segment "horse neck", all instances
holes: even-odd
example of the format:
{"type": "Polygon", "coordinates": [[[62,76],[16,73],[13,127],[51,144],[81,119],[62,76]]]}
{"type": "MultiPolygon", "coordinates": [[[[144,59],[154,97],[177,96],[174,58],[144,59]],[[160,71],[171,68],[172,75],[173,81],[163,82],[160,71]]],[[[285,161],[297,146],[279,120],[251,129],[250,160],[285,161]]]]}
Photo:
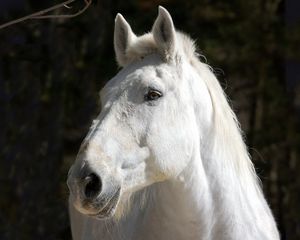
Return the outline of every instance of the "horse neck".
{"type": "Polygon", "coordinates": [[[238,139],[228,139],[224,141],[223,137],[217,136],[211,140],[210,144],[201,155],[204,170],[208,185],[208,189],[211,202],[211,206],[207,206],[213,209],[212,222],[212,239],[279,239],[275,223],[272,215],[259,186],[249,158],[245,151],[241,151],[233,146],[238,139]]]}
{"type": "Polygon", "coordinates": [[[206,81],[209,93],[211,97],[213,112],[211,118],[211,125],[208,130],[202,138],[202,143],[196,153],[193,170],[195,176],[200,176],[198,189],[193,191],[202,192],[202,196],[205,196],[205,201],[199,197],[199,205],[203,208],[209,209],[209,223],[208,230],[211,236],[206,239],[279,239],[276,225],[270,210],[265,200],[257,179],[256,174],[240,132],[236,117],[229,106],[226,98],[217,80],[207,68],[201,66],[202,79],[206,81]],[[206,206],[200,205],[204,202],[206,206]]]}
{"type": "Polygon", "coordinates": [[[150,236],[157,236],[157,239],[184,239],[188,240],[197,239],[209,239],[204,236],[208,236],[209,222],[206,218],[209,216],[211,208],[207,207],[209,204],[209,192],[205,183],[206,179],[198,172],[202,170],[196,164],[196,159],[193,159],[183,172],[175,179],[171,179],[167,181],[158,183],[153,185],[147,190],[151,200],[147,202],[147,207],[143,211],[142,216],[144,222],[140,221],[142,225],[141,230],[144,236],[150,233],[150,236]],[[194,167],[199,168],[195,171],[194,167]],[[201,189],[199,187],[201,183],[201,189]]]}
{"type": "MultiPolygon", "coordinates": [[[[245,147],[240,135],[235,139],[227,139],[220,135],[211,132],[213,136],[209,136],[205,146],[196,147],[194,155],[190,163],[177,179],[170,180],[166,182],[158,184],[152,187],[153,192],[155,192],[155,200],[150,212],[149,218],[150,222],[154,222],[153,230],[157,226],[166,228],[172,225],[174,233],[177,237],[182,235],[183,239],[206,239],[217,240],[221,239],[226,240],[249,239],[279,239],[279,237],[273,217],[259,186],[249,158],[245,149],[237,149],[237,147],[245,147]],[[228,146],[231,144],[236,144],[236,146],[228,146]]],[[[240,134],[237,128],[237,133],[240,134]]]]}

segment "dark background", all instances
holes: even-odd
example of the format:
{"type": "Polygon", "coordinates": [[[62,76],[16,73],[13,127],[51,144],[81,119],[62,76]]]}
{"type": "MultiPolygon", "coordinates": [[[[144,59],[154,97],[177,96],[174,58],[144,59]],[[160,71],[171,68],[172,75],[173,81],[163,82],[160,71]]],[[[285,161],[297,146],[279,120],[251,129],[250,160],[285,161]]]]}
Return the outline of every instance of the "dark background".
{"type": "MultiPolygon", "coordinates": [[[[70,239],[70,233],[67,206],[68,191],[65,184],[68,168],[74,160],[81,141],[87,132],[92,120],[100,110],[98,95],[98,91],[117,71],[113,49],[113,32],[114,18],[117,12],[122,12],[136,33],[141,34],[150,30],[157,13],[157,6],[161,4],[169,10],[178,29],[187,32],[197,41],[199,52],[205,55],[209,64],[213,66],[220,82],[231,100],[232,105],[240,120],[258,174],[262,181],[265,194],[276,218],[283,239],[300,240],[300,164],[299,160],[300,144],[300,47],[300,2],[296,0],[253,0],[249,1],[235,0],[228,1],[220,0],[166,0],[162,1],[139,0],[95,1],[83,15],[70,20],[31,20],[0,30],[0,239],[70,239]]],[[[0,19],[2,23],[51,6],[61,1],[7,0],[0,0],[0,19]]],[[[69,11],[75,12],[84,5],[83,1],[78,0],[69,11]]]]}

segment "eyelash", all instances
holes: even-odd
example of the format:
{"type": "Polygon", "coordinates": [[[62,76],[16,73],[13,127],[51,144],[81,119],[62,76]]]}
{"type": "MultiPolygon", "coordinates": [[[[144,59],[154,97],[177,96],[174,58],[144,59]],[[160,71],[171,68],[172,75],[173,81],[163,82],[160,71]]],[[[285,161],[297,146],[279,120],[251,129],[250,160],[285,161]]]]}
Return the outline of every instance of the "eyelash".
{"type": "Polygon", "coordinates": [[[161,92],[155,89],[149,89],[147,93],[145,94],[144,99],[144,100],[149,102],[150,101],[155,101],[162,97],[164,95],[161,92]]]}

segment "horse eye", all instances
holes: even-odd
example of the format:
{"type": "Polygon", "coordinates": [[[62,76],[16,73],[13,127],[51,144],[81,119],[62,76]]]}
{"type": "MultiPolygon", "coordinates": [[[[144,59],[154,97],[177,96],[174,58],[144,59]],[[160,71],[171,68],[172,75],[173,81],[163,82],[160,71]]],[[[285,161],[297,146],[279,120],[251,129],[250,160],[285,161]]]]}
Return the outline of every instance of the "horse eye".
{"type": "Polygon", "coordinates": [[[156,100],[161,97],[162,97],[162,93],[160,91],[156,90],[150,89],[147,93],[144,98],[145,98],[145,101],[152,101],[156,100]]]}

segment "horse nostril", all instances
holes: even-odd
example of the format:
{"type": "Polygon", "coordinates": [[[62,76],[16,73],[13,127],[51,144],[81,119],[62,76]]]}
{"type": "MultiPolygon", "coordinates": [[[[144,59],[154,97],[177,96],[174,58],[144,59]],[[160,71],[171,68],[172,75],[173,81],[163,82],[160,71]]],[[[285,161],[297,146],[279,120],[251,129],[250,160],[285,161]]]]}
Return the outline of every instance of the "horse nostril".
{"type": "Polygon", "coordinates": [[[102,184],[100,177],[93,173],[91,173],[84,179],[85,183],[85,187],[84,191],[85,197],[90,199],[93,198],[97,197],[100,192],[101,192],[102,184]]]}

